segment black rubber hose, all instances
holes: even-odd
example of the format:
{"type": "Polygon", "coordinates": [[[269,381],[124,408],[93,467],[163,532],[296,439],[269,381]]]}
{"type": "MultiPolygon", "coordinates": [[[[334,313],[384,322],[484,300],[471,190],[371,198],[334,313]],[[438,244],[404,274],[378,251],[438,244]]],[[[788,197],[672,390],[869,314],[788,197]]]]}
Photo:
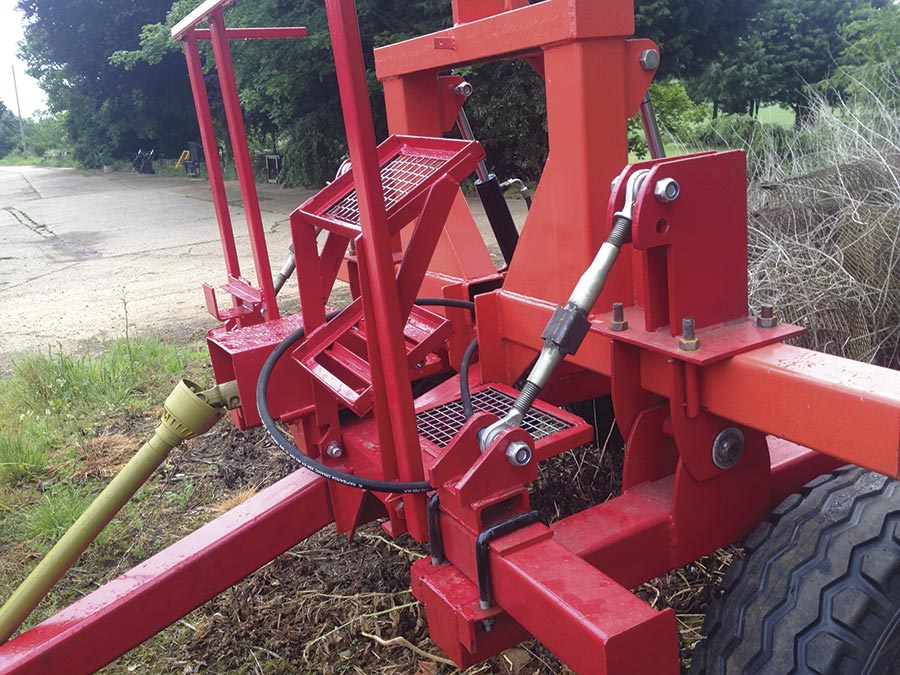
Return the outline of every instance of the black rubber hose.
{"type": "Polygon", "coordinates": [[[415,299],[414,304],[421,306],[438,306],[474,310],[475,306],[474,302],[463,300],[440,298],[435,298],[424,297],[415,299]]]}
{"type": "MultiPolygon", "coordinates": [[[[351,487],[378,492],[397,494],[423,493],[435,489],[427,482],[400,482],[384,481],[357,476],[336,470],[306,455],[297,448],[295,444],[278,429],[269,409],[267,397],[270,378],[275,365],[286,352],[305,336],[305,327],[300,327],[291,333],[274,349],[265,362],[258,378],[256,390],[257,409],[263,426],[270,437],[280,449],[306,469],[325,478],[351,487]]],[[[436,298],[421,298],[416,300],[416,304],[455,307],[474,310],[474,303],[467,301],[436,298]]],[[[326,321],[330,321],[340,314],[340,310],[326,314],[326,321]]]]}
{"type": "MultiPolygon", "coordinates": [[[[286,437],[278,428],[270,412],[267,399],[267,391],[270,378],[275,365],[286,352],[305,336],[305,327],[300,327],[287,336],[273,351],[264,364],[259,376],[256,390],[257,408],[263,425],[266,431],[279,448],[306,469],[325,478],[351,487],[378,492],[401,494],[422,493],[434,489],[428,482],[397,482],[377,480],[357,476],[336,470],[302,453],[291,440],[286,437]]],[[[341,312],[332,312],[326,315],[326,319],[331,320],[341,312]]]]}
{"type": "Polygon", "coordinates": [[[460,370],[460,396],[465,419],[471,418],[474,413],[474,410],[471,398],[469,382],[469,370],[471,363],[473,357],[478,348],[478,341],[476,337],[471,342],[464,353],[461,363],[460,370]]]}

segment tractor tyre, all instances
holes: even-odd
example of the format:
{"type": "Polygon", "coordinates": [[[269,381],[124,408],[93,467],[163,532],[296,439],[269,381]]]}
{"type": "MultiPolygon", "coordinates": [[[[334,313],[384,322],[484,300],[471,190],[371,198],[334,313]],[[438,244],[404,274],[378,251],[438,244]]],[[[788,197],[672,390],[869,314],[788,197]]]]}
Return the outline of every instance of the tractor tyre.
{"type": "Polygon", "coordinates": [[[857,467],[846,467],[816,479],[774,509],[771,522],[762,524],[745,542],[745,559],[735,560],[724,581],[725,594],[709,608],[702,627],[707,637],[695,648],[690,671],[692,675],[780,675],[797,674],[840,675],[890,675],[900,673],[900,482],[857,467]]]}

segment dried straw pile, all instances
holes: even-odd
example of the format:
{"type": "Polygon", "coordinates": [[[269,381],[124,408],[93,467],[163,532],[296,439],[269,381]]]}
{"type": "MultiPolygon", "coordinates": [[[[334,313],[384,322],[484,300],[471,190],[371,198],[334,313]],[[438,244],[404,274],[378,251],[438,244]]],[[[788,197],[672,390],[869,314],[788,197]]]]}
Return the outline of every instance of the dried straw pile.
{"type": "Polygon", "coordinates": [[[773,304],[783,320],[808,327],[809,333],[797,341],[805,347],[882,365],[900,368],[900,112],[882,103],[883,97],[870,90],[866,100],[834,110],[822,104],[810,125],[796,136],[785,153],[767,152],[765,142],[751,164],[758,169],[750,188],[750,281],[751,305],[773,304]]]}

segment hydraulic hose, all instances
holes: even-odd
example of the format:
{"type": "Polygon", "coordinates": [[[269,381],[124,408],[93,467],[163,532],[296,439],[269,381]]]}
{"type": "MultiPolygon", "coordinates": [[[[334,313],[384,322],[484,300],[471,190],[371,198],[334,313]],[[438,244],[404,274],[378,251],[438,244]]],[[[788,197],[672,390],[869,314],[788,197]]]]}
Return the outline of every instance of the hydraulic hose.
{"type": "Polygon", "coordinates": [[[478,341],[475,337],[468,346],[462,358],[460,369],[460,397],[465,419],[471,418],[474,413],[474,410],[471,398],[469,382],[468,378],[471,362],[478,347],[478,341]]]}
{"type": "Polygon", "coordinates": [[[9,638],[110,521],[169,455],[170,451],[184,440],[204,434],[225,414],[226,410],[240,405],[236,382],[230,382],[202,392],[191,382],[182,380],[166,399],[164,414],[154,435],[135,455],[88,507],[0,609],[0,644],[6,642],[9,638]]]}
{"type": "MultiPolygon", "coordinates": [[[[263,426],[270,437],[282,451],[303,467],[320,476],[347,486],[371,491],[393,494],[410,494],[427,492],[434,489],[427,481],[405,482],[386,481],[356,476],[330,467],[306,455],[280,430],[271,414],[268,403],[268,387],[273,369],[282,356],[305,336],[305,327],[300,327],[291,333],[274,349],[265,362],[258,378],[256,391],[257,407],[263,426]]],[[[420,298],[415,301],[417,305],[453,307],[474,310],[474,303],[468,301],[436,298],[420,298]]],[[[326,314],[326,321],[330,321],[340,314],[340,310],[326,314]]]]}

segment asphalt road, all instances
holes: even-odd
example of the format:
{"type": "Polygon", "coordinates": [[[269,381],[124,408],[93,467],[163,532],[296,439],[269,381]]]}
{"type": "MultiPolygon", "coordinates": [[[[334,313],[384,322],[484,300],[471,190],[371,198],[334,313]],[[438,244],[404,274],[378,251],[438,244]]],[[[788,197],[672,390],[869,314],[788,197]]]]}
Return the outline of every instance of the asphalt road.
{"type": "MultiPolygon", "coordinates": [[[[139,175],[131,172],[105,174],[69,169],[26,167],[0,167],[0,366],[0,373],[8,370],[12,356],[23,351],[62,347],[69,350],[108,338],[123,337],[127,323],[139,333],[172,336],[194,334],[217,325],[206,310],[201,286],[205,281],[217,287],[227,280],[208,182],[204,179],[139,175]]],[[[302,189],[287,190],[275,185],[257,185],[273,271],[281,267],[290,243],[288,215],[313,193],[302,189]]],[[[237,183],[229,183],[228,191],[243,276],[255,281],[245,221],[237,183]]],[[[499,253],[477,199],[470,199],[470,206],[492,254],[499,260],[499,253]]],[[[524,221],[525,211],[520,199],[509,202],[516,221],[524,221]]]]}
{"type": "MultiPolygon", "coordinates": [[[[138,331],[181,334],[216,325],[205,309],[202,291],[203,281],[219,285],[226,279],[209,186],[206,180],[121,173],[106,174],[68,169],[0,166],[0,371],[8,368],[11,356],[18,352],[60,346],[71,349],[93,340],[123,336],[127,309],[128,323],[138,331]]],[[[286,190],[274,185],[259,185],[260,203],[274,267],[280,266],[289,243],[288,214],[312,193],[302,190],[286,190]]],[[[231,184],[228,189],[244,276],[254,279],[244,217],[236,184],[231,184]]]]}

